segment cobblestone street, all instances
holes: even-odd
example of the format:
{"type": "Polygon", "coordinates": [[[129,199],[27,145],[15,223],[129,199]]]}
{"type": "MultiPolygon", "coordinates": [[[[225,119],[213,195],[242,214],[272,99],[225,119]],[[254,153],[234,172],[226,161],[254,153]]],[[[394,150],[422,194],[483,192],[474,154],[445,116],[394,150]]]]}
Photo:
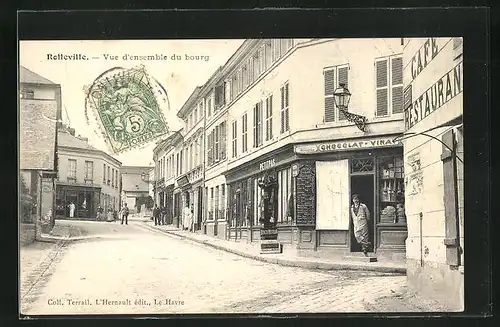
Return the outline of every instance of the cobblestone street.
{"type": "Polygon", "coordinates": [[[28,271],[31,257],[31,266],[36,264],[35,246],[21,249],[22,287],[21,313],[26,315],[49,314],[140,314],[205,313],[270,313],[390,311],[380,299],[396,297],[396,302],[391,302],[391,308],[400,306],[404,312],[421,309],[401,304],[397,299],[405,289],[406,277],[376,272],[317,271],[279,265],[252,260],[199,244],[143,228],[140,222],[131,222],[127,225],[102,222],[57,222],[87,235],[85,239],[77,241],[64,241],[57,244],[43,245],[50,254],[41,269],[28,271]]]}

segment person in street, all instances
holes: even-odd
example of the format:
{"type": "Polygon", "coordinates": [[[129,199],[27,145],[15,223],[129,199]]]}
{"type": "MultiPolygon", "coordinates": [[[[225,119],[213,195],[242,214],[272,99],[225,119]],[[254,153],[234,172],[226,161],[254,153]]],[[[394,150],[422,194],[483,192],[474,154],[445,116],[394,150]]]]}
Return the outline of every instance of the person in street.
{"type": "Polygon", "coordinates": [[[161,220],[163,225],[165,225],[167,222],[167,210],[166,206],[163,206],[161,209],[161,220]]]}
{"type": "Polygon", "coordinates": [[[99,205],[97,209],[97,215],[96,220],[99,221],[102,219],[102,215],[103,211],[102,207],[99,205]]]}
{"type": "Polygon", "coordinates": [[[69,206],[68,204],[69,210],[69,214],[70,218],[74,218],[74,215],[76,207],[74,203],[72,202],[70,202],[69,206]]]}
{"type": "Polygon", "coordinates": [[[160,223],[160,217],[161,213],[160,210],[157,205],[155,205],[153,211],[154,222],[155,226],[159,225],[160,223]]]}
{"type": "Polygon", "coordinates": [[[370,214],[369,210],[365,204],[361,202],[358,194],[354,194],[352,197],[351,215],[353,220],[354,234],[357,242],[361,245],[364,255],[367,256],[369,249],[370,245],[368,223],[370,220],[370,214]]]}
{"type": "Polygon", "coordinates": [[[125,219],[125,224],[128,225],[128,221],[129,209],[126,202],[124,205],[120,213],[121,219],[121,224],[123,225],[125,219]]]}
{"type": "Polygon", "coordinates": [[[187,204],[183,211],[183,229],[185,230],[189,230],[189,228],[191,221],[191,217],[192,215],[191,210],[188,204],[187,204]]]}

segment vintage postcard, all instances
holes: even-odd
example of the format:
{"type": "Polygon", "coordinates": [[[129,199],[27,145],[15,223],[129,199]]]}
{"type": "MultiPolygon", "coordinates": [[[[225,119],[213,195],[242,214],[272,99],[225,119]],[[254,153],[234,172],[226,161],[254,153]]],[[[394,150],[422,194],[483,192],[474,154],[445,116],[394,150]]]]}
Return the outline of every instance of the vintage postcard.
{"type": "Polygon", "coordinates": [[[461,37],[429,37],[421,38],[315,38],[237,39],[20,41],[19,48],[20,317],[44,315],[133,314],[155,315],[248,313],[253,314],[298,313],[461,312],[464,308],[463,67],[463,46],[461,37]]]}

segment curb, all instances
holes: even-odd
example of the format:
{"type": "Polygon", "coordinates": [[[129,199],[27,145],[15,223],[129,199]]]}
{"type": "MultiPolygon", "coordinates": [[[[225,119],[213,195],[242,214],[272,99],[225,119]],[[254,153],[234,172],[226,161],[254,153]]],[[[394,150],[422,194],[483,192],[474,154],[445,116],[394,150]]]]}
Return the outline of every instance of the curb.
{"type": "Polygon", "coordinates": [[[171,235],[185,239],[220,250],[258,261],[276,264],[284,266],[306,268],[304,269],[321,270],[339,270],[362,271],[367,271],[387,273],[406,275],[406,268],[398,267],[370,266],[366,266],[344,263],[332,263],[316,261],[305,261],[286,259],[265,257],[248,253],[243,251],[233,249],[212,243],[206,240],[201,240],[188,236],[180,235],[174,231],[168,231],[155,228],[151,226],[145,225],[149,229],[162,232],[171,235]]]}

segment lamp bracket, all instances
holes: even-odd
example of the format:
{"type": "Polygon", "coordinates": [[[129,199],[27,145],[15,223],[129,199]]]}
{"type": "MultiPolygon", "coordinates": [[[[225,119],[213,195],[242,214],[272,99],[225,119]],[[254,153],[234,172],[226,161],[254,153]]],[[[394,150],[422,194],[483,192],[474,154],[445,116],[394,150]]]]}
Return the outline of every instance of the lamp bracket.
{"type": "Polygon", "coordinates": [[[363,116],[355,114],[349,112],[345,109],[343,108],[339,108],[339,109],[345,116],[348,121],[353,122],[356,124],[357,128],[364,132],[366,132],[366,126],[367,118],[363,116]]]}

